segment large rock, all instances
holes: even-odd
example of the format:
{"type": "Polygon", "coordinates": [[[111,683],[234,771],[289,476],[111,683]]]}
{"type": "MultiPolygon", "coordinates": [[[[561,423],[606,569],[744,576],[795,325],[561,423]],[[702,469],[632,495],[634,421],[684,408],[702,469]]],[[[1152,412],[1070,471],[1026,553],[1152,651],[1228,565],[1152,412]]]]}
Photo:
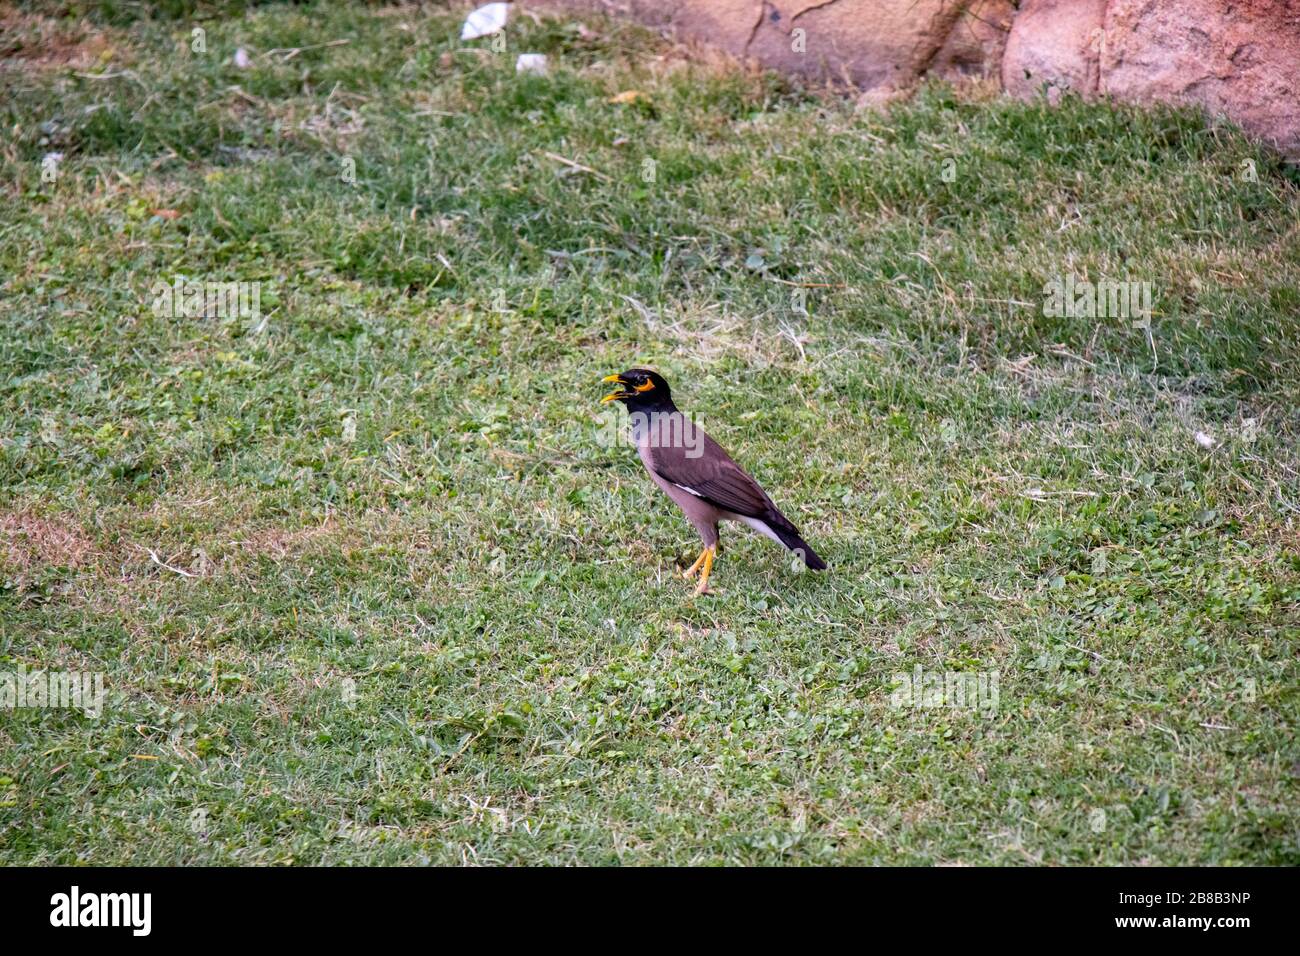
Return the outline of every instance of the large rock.
{"type": "Polygon", "coordinates": [[[1300,158],[1300,0],[763,0],[761,0],[550,0],[549,5],[611,9],[788,72],[852,84],[865,91],[864,102],[887,102],[927,76],[995,75],[1010,94],[1027,97],[1045,94],[1054,102],[1064,90],[1140,103],[1156,101],[1198,105],[1225,116],[1294,157],[1300,158]]]}
{"type": "Polygon", "coordinates": [[[765,66],[815,79],[847,83],[867,90],[877,87],[905,90],[923,76],[996,75],[1014,8],[1012,0],[684,0],[558,0],[561,6],[597,8],[628,14],[645,23],[713,44],[736,55],[752,57],[765,66]]]}
{"type": "Polygon", "coordinates": [[[1100,80],[1100,50],[1104,33],[1104,20],[1108,0],[1025,0],[1017,13],[1007,41],[1001,67],[1002,85],[1007,92],[1023,98],[1042,93],[1053,101],[1067,89],[1089,98],[1097,94],[1100,80]]]}
{"type": "Polygon", "coordinates": [[[1008,0],[834,0],[822,3],[778,1],[763,3],[763,14],[744,52],[767,65],[819,79],[848,82],[862,89],[907,89],[924,75],[995,74],[1014,8],[1008,0]]]}
{"type": "Polygon", "coordinates": [[[1202,106],[1212,113],[1226,115],[1249,133],[1271,142],[1289,155],[1300,157],[1300,0],[1109,0],[1104,23],[1105,40],[1100,55],[1100,92],[1127,101],[1188,103],[1202,106]]]}

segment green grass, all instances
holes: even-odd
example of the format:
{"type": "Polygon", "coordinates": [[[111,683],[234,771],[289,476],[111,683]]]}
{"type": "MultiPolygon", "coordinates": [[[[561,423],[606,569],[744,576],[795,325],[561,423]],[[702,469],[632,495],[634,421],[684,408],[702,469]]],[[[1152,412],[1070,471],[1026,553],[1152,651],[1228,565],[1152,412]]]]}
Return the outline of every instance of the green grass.
{"type": "Polygon", "coordinates": [[[774,76],[700,59],[619,21],[517,17],[503,55],[457,39],[461,13],[424,7],[177,5],[180,19],[148,19],[136,5],[60,4],[10,37],[0,90],[0,667],[103,672],[109,696],[100,719],[50,708],[0,711],[0,863],[1300,863],[1299,695],[1300,176],[1232,130],[1188,112],[1065,102],[1057,110],[934,85],[888,113],[867,113],[774,76]],[[728,527],[711,597],[695,599],[673,571],[699,544],[627,448],[603,442],[600,377],[649,363],[790,514],[833,567],[827,575],[795,574],[771,543],[728,527]],[[1063,276],[1151,281],[1157,303],[1150,336],[1127,320],[1044,317],[1043,284],[1063,276]],[[155,316],[149,287],[176,278],[261,282],[264,322],[155,316]],[[997,673],[996,712],[891,707],[894,677],[924,670],[997,673]],[[109,42],[88,63],[31,59],[53,32],[77,44],[81,9],[109,42]],[[550,77],[516,76],[519,51],[549,53],[550,77]],[[56,183],[41,182],[42,157],[64,152],[56,183]],[[194,23],[206,29],[207,55],[188,50],[194,23]]]}

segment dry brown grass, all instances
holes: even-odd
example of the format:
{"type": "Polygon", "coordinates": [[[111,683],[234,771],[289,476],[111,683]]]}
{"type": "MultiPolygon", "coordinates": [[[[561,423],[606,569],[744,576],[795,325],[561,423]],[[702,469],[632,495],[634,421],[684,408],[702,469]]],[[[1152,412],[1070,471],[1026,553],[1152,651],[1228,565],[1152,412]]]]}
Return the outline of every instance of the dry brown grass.
{"type": "Polygon", "coordinates": [[[0,513],[0,570],[17,581],[19,590],[25,589],[43,570],[51,568],[80,568],[93,557],[93,542],[73,525],[64,521],[45,518],[26,511],[0,513]]]}
{"type": "Polygon", "coordinates": [[[35,68],[86,68],[112,55],[114,51],[114,32],[101,28],[91,29],[88,24],[55,19],[16,9],[12,4],[4,3],[0,5],[0,70],[9,69],[29,70],[35,68]]]}

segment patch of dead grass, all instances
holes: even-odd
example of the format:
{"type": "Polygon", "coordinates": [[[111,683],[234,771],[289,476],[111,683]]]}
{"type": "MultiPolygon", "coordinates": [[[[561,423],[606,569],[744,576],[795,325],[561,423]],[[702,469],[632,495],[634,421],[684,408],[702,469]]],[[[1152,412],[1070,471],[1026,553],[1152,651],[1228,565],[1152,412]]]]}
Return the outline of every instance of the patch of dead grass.
{"type": "Polygon", "coordinates": [[[18,582],[19,590],[23,589],[39,576],[42,571],[52,568],[79,568],[88,562],[93,555],[92,541],[78,529],[66,522],[44,518],[26,511],[0,513],[0,567],[18,582]]]}
{"type": "Polygon", "coordinates": [[[111,31],[91,28],[88,24],[55,19],[20,10],[8,3],[0,5],[0,69],[65,68],[86,68],[106,60],[116,52],[111,31]]]}

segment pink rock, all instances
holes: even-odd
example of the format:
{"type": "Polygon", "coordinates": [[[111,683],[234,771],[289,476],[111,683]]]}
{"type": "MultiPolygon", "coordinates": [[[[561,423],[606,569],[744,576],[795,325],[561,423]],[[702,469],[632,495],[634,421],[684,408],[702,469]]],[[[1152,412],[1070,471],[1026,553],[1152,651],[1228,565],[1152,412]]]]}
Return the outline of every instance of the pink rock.
{"type": "Polygon", "coordinates": [[[1045,93],[1053,101],[1066,89],[1087,97],[1095,96],[1099,88],[1100,49],[1104,33],[1103,24],[1108,0],[1025,0],[1017,13],[1007,41],[1001,67],[1002,85],[1009,94],[1025,98],[1045,93]]]}
{"type": "Polygon", "coordinates": [[[1010,94],[1025,97],[1045,94],[1053,103],[1068,89],[1086,97],[1111,96],[1124,101],[1196,104],[1231,120],[1294,157],[1300,157],[1300,0],[751,0],[749,0],[551,0],[560,6],[609,9],[756,60],[767,66],[816,79],[852,84],[865,91],[864,106],[878,105],[908,91],[926,76],[996,75],[1010,94]]]}
{"type": "Polygon", "coordinates": [[[1100,91],[1125,101],[1199,104],[1213,114],[1225,115],[1250,133],[1269,142],[1292,156],[1300,156],[1300,0],[1109,0],[1104,23],[1105,39],[1100,58],[1100,91]]]}

